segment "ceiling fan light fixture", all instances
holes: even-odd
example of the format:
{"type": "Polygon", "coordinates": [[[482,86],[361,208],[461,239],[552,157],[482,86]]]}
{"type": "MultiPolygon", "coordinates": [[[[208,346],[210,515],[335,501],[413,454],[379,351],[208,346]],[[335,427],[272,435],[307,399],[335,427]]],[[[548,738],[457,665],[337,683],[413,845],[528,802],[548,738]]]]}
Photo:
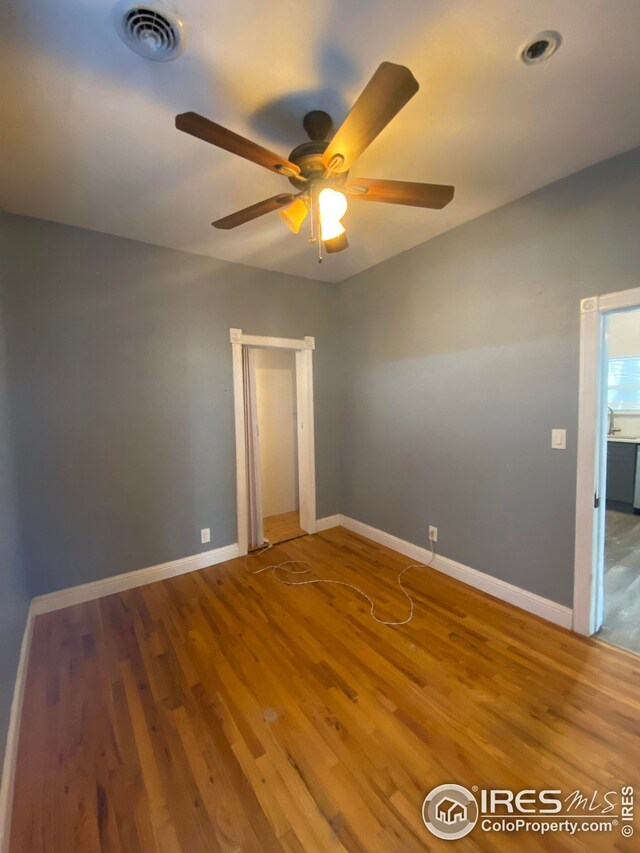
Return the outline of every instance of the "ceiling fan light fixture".
{"type": "Polygon", "coordinates": [[[325,248],[328,254],[335,253],[342,251],[350,246],[349,245],[346,232],[343,228],[343,232],[338,236],[330,240],[325,240],[324,243],[325,248]]]}
{"type": "Polygon", "coordinates": [[[340,220],[345,215],[347,208],[347,200],[344,193],[326,187],[319,192],[318,200],[322,241],[326,242],[334,239],[345,233],[345,229],[340,220]]]}
{"type": "Polygon", "coordinates": [[[297,234],[309,211],[309,205],[304,199],[298,198],[290,205],[279,211],[279,215],[282,220],[292,232],[297,234]]]}
{"type": "MultiPolygon", "coordinates": [[[[296,192],[272,196],[215,221],[211,224],[218,229],[230,230],[277,210],[291,232],[298,233],[305,218],[310,212],[311,228],[310,243],[316,244],[320,263],[324,244],[328,254],[341,251],[349,246],[342,219],[347,212],[348,197],[373,202],[441,210],[453,199],[454,186],[405,181],[362,178],[346,186],[352,165],[417,92],[420,87],[408,67],[388,62],[381,62],[330,142],[325,141],[332,127],[332,118],[325,111],[313,110],[304,115],[303,126],[310,140],[295,147],[286,158],[193,111],[179,113],[174,120],[178,130],[269,170],[288,177],[296,192]]],[[[534,54],[543,48],[532,48],[534,54]]],[[[148,0],[157,4],[164,0],[148,0]]]]}
{"type": "Polygon", "coordinates": [[[345,227],[337,220],[321,220],[321,240],[326,243],[336,238],[345,233],[345,227]]]}

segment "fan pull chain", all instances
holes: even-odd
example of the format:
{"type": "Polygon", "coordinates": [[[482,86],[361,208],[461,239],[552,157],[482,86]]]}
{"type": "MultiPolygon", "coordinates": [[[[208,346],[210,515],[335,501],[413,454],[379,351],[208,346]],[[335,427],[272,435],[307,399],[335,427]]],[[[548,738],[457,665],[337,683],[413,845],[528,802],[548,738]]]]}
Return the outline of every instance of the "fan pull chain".
{"type": "Polygon", "coordinates": [[[309,220],[310,224],[310,234],[309,243],[315,243],[315,220],[314,209],[313,196],[311,192],[309,194],[309,204],[310,216],[309,220]]]}

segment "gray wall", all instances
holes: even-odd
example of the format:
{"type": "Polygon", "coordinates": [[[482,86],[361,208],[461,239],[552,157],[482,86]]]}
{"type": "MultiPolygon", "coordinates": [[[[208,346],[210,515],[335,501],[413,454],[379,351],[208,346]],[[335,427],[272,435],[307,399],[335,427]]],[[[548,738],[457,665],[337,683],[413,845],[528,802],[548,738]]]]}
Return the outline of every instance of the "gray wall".
{"type": "Polygon", "coordinates": [[[21,569],[17,537],[17,520],[15,514],[14,482],[5,376],[5,353],[2,305],[0,299],[0,769],[2,765],[11,704],[21,641],[23,635],[29,602],[25,576],[21,569]]]}
{"type": "Polygon", "coordinates": [[[167,561],[236,541],[235,455],[230,327],[239,327],[250,333],[292,337],[316,335],[315,375],[318,512],[322,515],[338,512],[336,436],[335,345],[332,339],[337,295],[335,287],[38,220],[8,216],[0,218],[0,263],[6,287],[8,371],[22,552],[32,595],[167,561]],[[200,545],[201,527],[211,527],[211,545],[200,545]]]}
{"type": "Polygon", "coordinates": [[[352,278],[339,289],[343,344],[342,512],[415,543],[427,545],[426,524],[438,525],[441,554],[566,605],[572,604],[579,346],[579,297],[640,286],[640,148],[572,176],[454,230],[352,278]],[[568,450],[551,449],[551,427],[568,428],[568,450]]]}

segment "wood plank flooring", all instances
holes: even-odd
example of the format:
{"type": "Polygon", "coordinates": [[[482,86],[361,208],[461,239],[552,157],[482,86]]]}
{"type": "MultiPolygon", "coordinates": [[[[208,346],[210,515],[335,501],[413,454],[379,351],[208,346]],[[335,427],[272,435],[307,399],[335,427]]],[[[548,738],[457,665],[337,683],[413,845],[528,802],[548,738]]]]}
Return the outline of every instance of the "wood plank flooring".
{"type": "Polygon", "coordinates": [[[293,511],[263,518],[263,529],[265,538],[271,543],[275,544],[287,541],[298,537],[307,535],[305,531],[299,526],[299,510],[293,511]]]}
{"type": "MultiPolygon", "coordinates": [[[[37,617],[26,688],[15,791],[11,853],[267,851],[552,851],[637,851],[636,838],[626,841],[619,835],[545,835],[486,833],[477,828],[456,846],[429,835],[420,817],[423,798],[433,786],[447,782],[520,789],[541,787],[603,792],[627,784],[640,788],[640,677],[637,657],[599,642],[582,639],[428,569],[413,569],[404,577],[416,600],[414,621],[394,630],[372,622],[366,602],[345,587],[319,585],[294,588],[279,584],[269,572],[250,576],[242,559],[37,617]]],[[[395,582],[406,558],[341,528],[293,541],[248,560],[250,571],[280,559],[308,559],[315,575],[358,583],[378,602],[380,616],[403,618],[407,605],[395,582]]]]}

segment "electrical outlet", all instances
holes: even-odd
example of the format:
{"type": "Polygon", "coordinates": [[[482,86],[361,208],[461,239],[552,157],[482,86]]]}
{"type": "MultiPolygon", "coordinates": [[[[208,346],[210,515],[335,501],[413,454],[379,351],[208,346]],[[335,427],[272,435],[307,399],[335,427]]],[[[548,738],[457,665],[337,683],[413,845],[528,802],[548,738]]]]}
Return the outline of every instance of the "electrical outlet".
{"type": "Polygon", "coordinates": [[[205,529],[201,529],[201,542],[202,544],[209,543],[211,539],[210,532],[210,528],[203,528],[205,529]]]}
{"type": "Polygon", "coordinates": [[[429,539],[434,542],[438,542],[438,530],[437,526],[429,525],[429,539]]]}

